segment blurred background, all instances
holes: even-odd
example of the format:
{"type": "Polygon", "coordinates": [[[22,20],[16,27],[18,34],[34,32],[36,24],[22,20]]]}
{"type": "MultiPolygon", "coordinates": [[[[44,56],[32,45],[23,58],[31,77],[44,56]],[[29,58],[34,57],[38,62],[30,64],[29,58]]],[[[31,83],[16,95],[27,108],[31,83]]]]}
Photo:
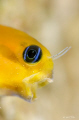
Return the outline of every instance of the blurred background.
{"type": "Polygon", "coordinates": [[[54,55],[61,51],[63,49],[68,46],[72,46],[72,47],[65,55],[58,59],[54,61],[54,82],[38,90],[38,95],[37,93],[38,98],[35,102],[31,103],[29,103],[25,101],[20,98],[14,97],[5,97],[0,99],[0,120],[63,120],[67,119],[69,120],[73,119],[75,120],[79,120],[79,0],[0,0],[0,24],[1,24],[13,27],[28,33],[35,38],[45,46],[50,51],[52,55],[54,55]]]}

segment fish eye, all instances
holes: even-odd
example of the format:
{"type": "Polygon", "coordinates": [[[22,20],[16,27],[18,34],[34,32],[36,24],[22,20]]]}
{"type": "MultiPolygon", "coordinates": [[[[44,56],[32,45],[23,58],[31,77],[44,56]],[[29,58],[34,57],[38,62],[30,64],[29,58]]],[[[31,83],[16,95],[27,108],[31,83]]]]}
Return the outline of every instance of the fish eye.
{"type": "Polygon", "coordinates": [[[34,63],[40,60],[42,55],[42,51],[40,47],[35,45],[30,45],[32,46],[28,46],[27,49],[26,47],[23,53],[23,57],[24,61],[28,62],[29,63],[34,63]]]}

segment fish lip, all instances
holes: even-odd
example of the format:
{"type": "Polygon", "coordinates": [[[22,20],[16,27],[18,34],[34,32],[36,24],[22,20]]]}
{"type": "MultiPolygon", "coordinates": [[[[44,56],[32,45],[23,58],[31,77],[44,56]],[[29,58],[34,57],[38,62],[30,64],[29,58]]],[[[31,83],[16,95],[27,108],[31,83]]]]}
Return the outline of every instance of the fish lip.
{"type": "Polygon", "coordinates": [[[28,81],[36,75],[40,73],[38,72],[34,74],[24,78],[24,79],[21,81],[26,82],[28,81]]]}
{"type": "MultiPolygon", "coordinates": [[[[53,82],[53,71],[51,71],[48,75],[43,78],[40,82],[43,81],[47,80],[50,84],[51,83],[53,82]]],[[[25,83],[35,76],[41,72],[38,72],[30,76],[24,78],[22,81],[25,83]]],[[[39,83],[37,82],[39,81],[35,82],[35,83],[39,83]]]]}
{"type": "Polygon", "coordinates": [[[44,78],[50,83],[54,82],[53,81],[53,71],[51,71],[50,74],[48,74],[47,78],[44,78]]]}
{"type": "Polygon", "coordinates": [[[45,78],[44,80],[46,81],[47,79],[48,83],[52,83],[53,82],[53,78],[45,78]]]}
{"type": "MultiPolygon", "coordinates": [[[[47,82],[47,84],[50,83],[54,82],[53,81],[53,71],[50,72],[50,73],[42,77],[40,81],[37,81],[33,83],[28,83],[30,79],[31,79],[36,75],[39,73],[39,72],[28,77],[23,79],[23,83],[25,84],[32,85],[31,87],[35,84],[37,84],[35,85],[39,86],[40,83],[48,81],[47,82]]],[[[22,98],[29,102],[33,102],[31,101],[36,99],[36,97],[34,97],[34,94],[32,90],[33,89],[31,89],[32,95],[33,96],[29,96],[25,97],[21,96],[22,98]]],[[[38,88],[40,87],[38,87],[36,88],[35,92],[37,89],[38,88]]],[[[36,95],[36,92],[35,93],[36,95]]]]}
{"type": "Polygon", "coordinates": [[[48,83],[52,83],[53,81],[53,73],[50,78],[49,76],[51,75],[48,75],[45,79],[44,77],[44,81],[48,81],[48,83]]]}
{"type": "Polygon", "coordinates": [[[30,103],[32,102],[33,96],[31,97],[25,97],[17,93],[13,93],[12,95],[18,97],[19,97],[30,103]]]}

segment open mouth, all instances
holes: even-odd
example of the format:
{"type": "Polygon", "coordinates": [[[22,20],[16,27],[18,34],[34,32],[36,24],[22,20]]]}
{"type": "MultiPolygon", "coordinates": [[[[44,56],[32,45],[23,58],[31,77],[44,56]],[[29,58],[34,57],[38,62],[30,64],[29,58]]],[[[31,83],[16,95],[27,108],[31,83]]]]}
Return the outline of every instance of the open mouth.
{"type": "Polygon", "coordinates": [[[12,86],[8,86],[8,88],[4,88],[3,90],[4,91],[0,93],[2,93],[4,92],[4,94],[3,95],[1,94],[1,96],[6,96],[4,95],[14,96],[18,96],[27,101],[30,102],[37,99],[36,93],[37,89],[42,87],[48,84],[49,83],[53,82],[53,75],[52,70],[49,74],[45,73],[41,73],[39,72],[29,76],[29,77],[24,78],[22,81],[23,81],[22,84],[18,85],[16,85],[16,86],[12,88],[12,86]]]}
{"type": "Polygon", "coordinates": [[[47,73],[44,77],[43,75],[40,79],[40,73],[37,73],[32,75],[28,77],[23,79],[23,83],[25,84],[25,88],[23,89],[25,89],[23,93],[21,93],[21,97],[25,99],[25,100],[30,102],[31,101],[36,99],[37,98],[36,93],[36,91],[37,89],[46,85],[49,83],[52,83],[53,81],[53,74],[51,70],[50,74],[47,75],[47,73]],[[24,92],[25,92],[25,93],[24,94],[24,92]]]}

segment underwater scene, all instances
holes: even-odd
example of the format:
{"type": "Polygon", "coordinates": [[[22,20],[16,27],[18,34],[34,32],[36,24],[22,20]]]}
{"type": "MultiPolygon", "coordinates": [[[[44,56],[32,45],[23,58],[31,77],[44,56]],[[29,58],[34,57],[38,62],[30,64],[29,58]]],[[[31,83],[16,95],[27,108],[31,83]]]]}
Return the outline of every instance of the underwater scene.
{"type": "Polygon", "coordinates": [[[79,63],[79,1],[77,0],[19,0],[0,0],[0,120],[68,120],[79,120],[79,63]]]}

